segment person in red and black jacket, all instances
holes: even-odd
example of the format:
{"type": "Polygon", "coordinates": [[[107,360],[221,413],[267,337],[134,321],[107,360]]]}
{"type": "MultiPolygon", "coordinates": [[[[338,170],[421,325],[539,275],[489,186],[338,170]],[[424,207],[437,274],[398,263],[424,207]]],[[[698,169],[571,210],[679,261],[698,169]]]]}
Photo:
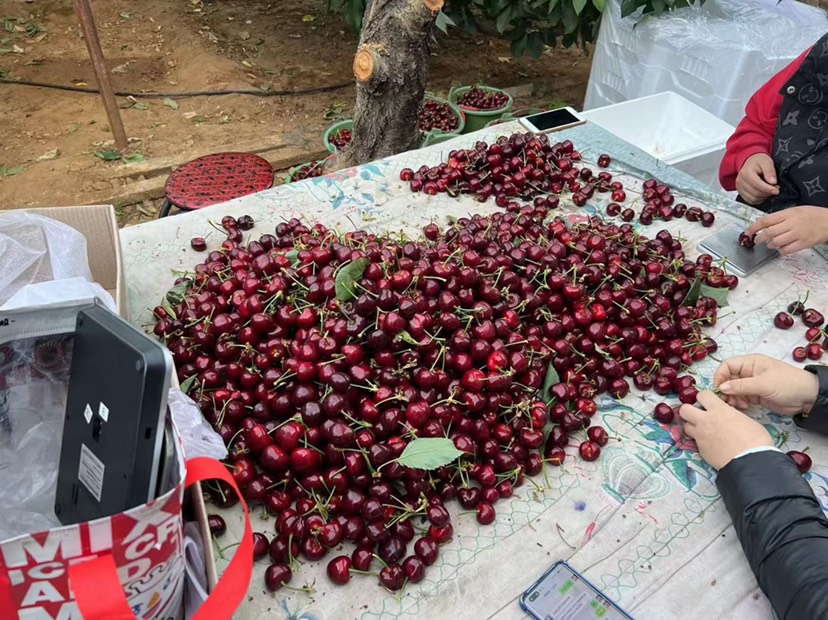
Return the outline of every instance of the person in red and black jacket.
{"type": "Polygon", "coordinates": [[[726,360],[715,373],[714,386],[720,389],[721,398],[709,390],[698,395],[698,406],[684,405],[679,409],[686,433],[696,441],[701,456],[718,471],[716,483],[750,566],[777,615],[784,620],[828,619],[828,521],[819,501],[791,458],[776,448],[770,435],[762,425],[738,410],[757,405],[784,415],[792,416],[797,426],[828,435],[828,366],[806,366],[804,370],[762,355],[747,355],[726,360]]]}
{"type": "Polygon", "coordinates": [[[756,241],[777,249],[783,254],[790,254],[828,241],[828,164],[828,33],[814,45],[758,90],[748,102],[745,116],[728,142],[720,170],[720,182],[725,190],[738,190],[740,200],[769,214],[759,219],[747,230],[748,234],[756,234],[756,241]]]}

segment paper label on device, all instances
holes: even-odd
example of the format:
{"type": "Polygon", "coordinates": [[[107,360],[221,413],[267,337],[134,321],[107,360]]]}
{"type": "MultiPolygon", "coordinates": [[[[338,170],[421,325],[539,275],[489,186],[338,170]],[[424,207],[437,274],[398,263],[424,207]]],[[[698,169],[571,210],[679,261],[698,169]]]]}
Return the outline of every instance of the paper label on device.
{"type": "Polygon", "coordinates": [[[95,498],[99,502],[101,501],[102,489],[104,477],[105,467],[104,463],[83,443],[81,449],[78,477],[80,481],[95,498]]]}
{"type": "Polygon", "coordinates": [[[87,423],[90,423],[93,416],[93,412],[89,404],[87,404],[84,410],[83,414],[85,419],[87,423]]]}
{"type": "Polygon", "coordinates": [[[108,422],[108,418],[109,410],[107,406],[102,402],[100,402],[99,409],[99,414],[101,418],[102,418],[104,422],[108,422]]]}

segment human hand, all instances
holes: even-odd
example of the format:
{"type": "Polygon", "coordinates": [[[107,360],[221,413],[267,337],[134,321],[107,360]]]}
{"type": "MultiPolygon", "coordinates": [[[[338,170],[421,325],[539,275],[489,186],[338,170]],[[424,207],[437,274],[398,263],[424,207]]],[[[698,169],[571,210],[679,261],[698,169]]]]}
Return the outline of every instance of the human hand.
{"type": "Polygon", "coordinates": [[[813,206],[801,206],[790,208],[764,216],[752,224],[745,232],[749,235],[756,235],[755,239],[756,243],[766,243],[769,248],[778,249],[781,254],[786,255],[810,248],[818,244],[828,242],[828,208],[813,206]]]}
{"type": "Polygon", "coordinates": [[[772,196],[778,195],[777,178],[774,164],[772,158],[764,153],[757,153],[749,157],[743,165],[736,178],[736,188],[739,194],[748,204],[755,205],[760,204],[772,196]]]}
{"type": "Polygon", "coordinates": [[[774,446],[773,441],[765,428],[753,419],[741,413],[720,399],[710,391],[699,392],[698,401],[706,410],[687,404],[682,405],[679,413],[684,422],[685,433],[695,440],[702,458],[718,471],[744,451],[761,446],[774,446]]]}
{"type": "Polygon", "coordinates": [[[818,377],[811,373],[767,356],[755,354],[731,358],[721,363],[714,376],[713,385],[720,390],[724,401],[739,409],[745,409],[750,405],[758,405],[784,415],[793,415],[810,412],[819,391],[818,377]]]}

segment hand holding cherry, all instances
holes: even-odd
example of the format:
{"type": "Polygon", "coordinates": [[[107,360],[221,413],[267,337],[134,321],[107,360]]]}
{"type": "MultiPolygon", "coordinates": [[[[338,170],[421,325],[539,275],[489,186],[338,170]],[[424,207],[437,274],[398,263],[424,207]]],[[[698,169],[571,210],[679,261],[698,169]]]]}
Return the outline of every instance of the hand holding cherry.
{"type": "Polygon", "coordinates": [[[702,458],[718,471],[746,450],[762,446],[773,446],[773,441],[765,428],[756,421],[733,408],[710,391],[699,392],[698,401],[705,409],[687,404],[681,405],[680,414],[685,423],[684,428],[686,434],[695,440],[702,458]]]}
{"type": "Polygon", "coordinates": [[[769,248],[778,250],[781,254],[786,255],[810,248],[816,245],[828,242],[828,209],[815,206],[799,206],[786,209],[764,216],[752,224],[745,232],[749,235],[754,235],[755,243],[766,243],[769,248]]]}
{"type": "Polygon", "coordinates": [[[758,405],[784,415],[793,415],[810,411],[818,392],[818,381],[816,375],[764,355],[748,355],[731,358],[722,363],[714,375],[714,386],[720,389],[724,401],[732,406],[743,410],[752,405],[758,405]]]}

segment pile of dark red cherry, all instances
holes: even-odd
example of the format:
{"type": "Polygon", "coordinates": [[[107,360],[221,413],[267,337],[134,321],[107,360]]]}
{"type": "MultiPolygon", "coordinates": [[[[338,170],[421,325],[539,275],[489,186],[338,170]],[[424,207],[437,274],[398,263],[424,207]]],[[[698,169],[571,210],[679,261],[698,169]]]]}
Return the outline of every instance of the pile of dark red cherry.
{"type": "MultiPolygon", "coordinates": [[[[627,201],[628,190],[606,169],[611,163],[610,155],[602,154],[597,158],[598,174],[583,164],[581,154],[569,140],[552,144],[546,135],[522,134],[501,137],[492,145],[480,141],[471,149],[450,151],[447,161],[431,167],[424,165],[417,170],[406,168],[399,173],[401,180],[409,182],[410,191],[434,195],[445,192],[450,195],[471,194],[482,203],[493,197],[498,206],[505,207],[514,201],[533,201],[550,209],[558,208],[561,195],[567,195],[575,206],[581,207],[597,193],[609,193],[612,200],[606,207],[606,214],[630,222],[637,214],[631,207],[623,208],[620,203],[627,201]]],[[[709,228],[715,221],[714,213],[680,203],[676,204],[670,187],[647,178],[640,193],[643,204],[638,214],[638,220],[643,226],[680,217],[709,228]]]]}
{"type": "Polygon", "coordinates": [[[502,91],[495,89],[489,89],[473,86],[461,96],[456,99],[457,104],[469,109],[480,110],[498,110],[505,107],[509,102],[509,97],[502,91]]]}
{"type": "MultiPolygon", "coordinates": [[[[718,347],[701,330],[716,323],[718,302],[703,291],[735,287],[738,281],[713,265],[709,255],[688,261],[679,240],[663,229],[652,238],[637,233],[630,224],[594,219],[571,227],[554,214],[551,196],[526,207],[511,202],[502,212],[459,219],[444,229],[430,223],[419,238],[379,237],[360,230],[340,236],[319,224],[308,226],[294,219],[257,238],[243,239],[240,227],[246,218],[222,220],[229,238],[195,267],[194,276],[176,281],[177,298],[156,309],[155,331],[172,351],[181,381],[230,448],[228,465],[248,501],[262,503],[275,518],[275,532],[256,534],[257,557],[271,557],[265,580],[272,591],[288,582],[299,557],[312,561],[334,554],[327,571],[333,583],[346,583],[354,572],[372,572],[391,591],[420,580],[454,530],[446,504],[455,499],[483,525],[495,520],[495,505],[532,477],[563,466],[570,459],[596,460],[610,439],[606,430],[591,424],[599,394],[624,399],[632,386],[695,403],[695,379],[684,371],[718,347]],[[396,460],[416,438],[450,438],[461,457],[433,469],[410,469],[396,460]],[[351,555],[341,555],[346,540],[354,544],[351,555]]],[[[662,402],[654,413],[662,424],[673,421],[674,409],[662,402]]],[[[232,503],[232,493],[218,486],[213,500],[222,506],[232,503]]],[[[563,145],[550,145],[555,153],[575,153],[563,145]]]]}
{"type": "Polygon", "coordinates": [[[444,132],[451,132],[456,131],[459,127],[459,119],[454,109],[446,103],[431,98],[427,98],[421,107],[419,113],[419,129],[424,132],[428,132],[436,130],[444,132]]]}

